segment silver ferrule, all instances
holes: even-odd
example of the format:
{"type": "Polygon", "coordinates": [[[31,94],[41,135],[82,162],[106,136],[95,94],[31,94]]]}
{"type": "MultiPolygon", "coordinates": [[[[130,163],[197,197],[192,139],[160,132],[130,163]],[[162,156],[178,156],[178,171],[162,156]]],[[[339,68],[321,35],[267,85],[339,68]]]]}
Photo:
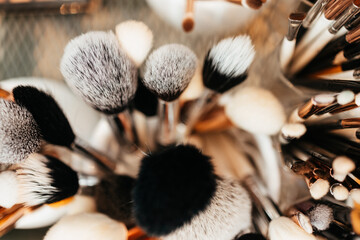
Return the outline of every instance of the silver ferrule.
{"type": "Polygon", "coordinates": [[[288,23],[288,31],[286,37],[288,41],[291,41],[295,39],[300,28],[300,25],[301,27],[303,21],[302,20],[292,19],[289,18],[288,23]]]}
{"type": "Polygon", "coordinates": [[[335,34],[350,20],[351,20],[354,15],[360,12],[360,4],[357,4],[357,1],[353,1],[353,4],[344,11],[333,23],[330,27],[329,30],[330,33],[335,34]]]}
{"type": "Polygon", "coordinates": [[[310,26],[319,14],[320,13],[322,12],[326,5],[329,1],[330,0],[318,0],[308,12],[306,17],[303,22],[303,27],[305,28],[309,28],[310,26]]]}
{"type": "Polygon", "coordinates": [[[171,102],[167,102],[162,100],[159,100],[158,111],[158,120],[159,118],[157,129],[157,133],[155,137],[156,143],[161,146],[165,146],[170,145],[176,143],[177,137],[177,129],[180,109],[179,108],[179,101],[175,100],[171,102]]]}
{"type": "Polygon", "coordinates": [[[116,115],[111,115],[106,117],[111,127],[112,128],[117,140],[123,151],[128,152],[126,153],[131,153],[137,150],[139,145],[140,145],[139,138],[133,116],[129,109],[125,109],[124,111],[116,115]]]}
{"type": "Polygon", "coordinates": [[[74,142],[71,146],[72,150],[93,161],[100,167],[101,171],[106,173],[110,172],[111,173],[115,171],[116,165],[115,161],[111,160],[110,159],[109,157],[90,146],[89,144],[77,137],[76,137],[74,142]]]}
{"type": "Polygon", "coordinates": [[[205,89],[203,93],[199,98],[189,110],[189,112],[185,115],[187,115],[185,120],[184,123],[186,125],[186,129],[185,136],[186,137],[190,135],[195,125],[205,113],[209,111],[217,102],[218,97],[219,95],[214,91],[207,89],[205,89]]]}

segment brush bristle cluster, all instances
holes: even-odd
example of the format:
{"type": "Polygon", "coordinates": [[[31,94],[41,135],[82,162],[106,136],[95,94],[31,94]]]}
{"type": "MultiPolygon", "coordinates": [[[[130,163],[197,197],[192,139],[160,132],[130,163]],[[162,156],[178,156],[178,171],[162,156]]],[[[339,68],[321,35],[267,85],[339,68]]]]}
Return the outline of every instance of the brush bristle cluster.
{"type": "Polygon", "coordinates": [[[324,204],[318,204],[309,212],[309,216],[311,221],[312,226],[316,228],[317,230],[322,231],[328,229],[330,224],[334,218],[333,216],[333,212],[332,208],[324,204]]]}

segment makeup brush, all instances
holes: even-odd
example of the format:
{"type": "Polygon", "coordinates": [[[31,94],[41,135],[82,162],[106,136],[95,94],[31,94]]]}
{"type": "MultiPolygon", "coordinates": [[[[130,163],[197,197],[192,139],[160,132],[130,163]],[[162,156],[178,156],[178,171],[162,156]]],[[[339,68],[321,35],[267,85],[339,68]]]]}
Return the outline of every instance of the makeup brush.
{"type": "Polygon", "coordinates": [[[2,171],[4,172],[0,172],[0,206],[4,208],[10,208],[14,206],[17,202],[18,197],[18,193],[17,191],[18,189],[16,175],[13,171],[2,171]]]}
{"type": "Polygon", "coordinates": [[[18,164],[11,166],[10,170],[15,171],[18,184],[18,203],[22,203],[26,206],[37,206],[37,205],[54,203],[65,199],[71,197],[76,194],[79,188],[78,177],[76,172],[56,158],[35,153],[28,156],[24,161],[18,164]]]}
{"type": "Polygon", "coordinates": [[[305,134],[307,129],[306,128],[304,124],[298,123],[287,123],[282,126],[279,137],[281,143],[284,144],[288,143],[293,140],[298,139],[305,134]]]}
{"type": "Polygon", "coordinates": [[[271,221],[269,225],[269,231],[268,235],[270,240],[288,240],[290,236],[291,240],[304,240],[309,239],[316,240],[315,236],[312,235],[306,232],[302,229],[296,224],[293,221],[286,217],[280,217],[271,221]]]}
{"type": "Polygon", "coordinates": [[[248,87],[241,89],[235,94],[225,107],[225,113],[234,124],[234,125],[251,133],[272,135],[280,131],[281,128],[285,122],[286,117],[282,106],[278,99],[268,90],[256,87],[248,87]]]}
{"type": "Polygon", "coordinates": [[[14,88],[12,92],[15,102],[27,109],[31,113],[39,128],[43,139],[52,144],[63,146],[81,154],[86,157],[96,162],[104,171],[111,172],[115,169],[116,165],[113,161],[110,160],[104,155],[92,148],[82,140],[75,136],[75,135],[66,116],[54,98],[50,95],[34,87],[28,86],[19,86],[14,88]]]}
{"type": "Polygon", "coordinates": [[[322,109],[315,114],[318,115],[322,115],[328,113],[335,114],[349,109],[352,109],[348,107],[355,105],[356,107],[356,97],[353,91],[345,90],[343,91],[342,91],[336,95],[336,101],[330,104],[322,109]]]}
{"type": "Polygon", "coordinates": [[[0,99],[0,164],[12,164],[19,163],[25,159],[31,154],[40,150],[41,146],[41,136],[39,128],[32,116],[25,108],[20,106],[13,102],[4,99],[0,99]]]}
{"type": "Polygon", "coordinates": [[[72,215],[63,217],[62,219],[49,229],[49,230],[43,240],[60,240],[64,239],[71,240],[85,239],[90,240],[97,240],[101,239],[112,240],[127,240],[127,230],[124,224],[120,222],[113,220],[105,215],[98,213],[82,213],[80,214],[72,215]]]}
{"type": "Polygon", "coordinates": [[[317,69],[313,69],[312,71],[308,71],[310,76],[310,77],[315,78],[319,77],[333,74],[337,74],[352,70],[353,70],[359,67],[360,63],[360,59],[352,59],[354,60],[347,61],[342,63],[338,65],[331,65],[320,67],[317,69]]]}
{"type": "Polygon", "coordinates": [[[112,218],[125,224],[129,229],[135,225],[135,221],[133,211],[133,203],[131,194],[135,183],[135,179],[124,175],[110,175],[103,179],[102,179],[95,189],[95,200],[98,211],[112,218]]]}
{"type": "Polygon", "coordinates": [[[334,218],[333,216],[333,212],[332,208],[327,205],[323,204],[318,204],[308,212],[308,215],[311,221],[312,226],[316,229],[320,231],[322,231],[328,229],[330,225],[334,218]]]}
{"type": "Polygon", "coordinates": [[[337,129],[357,128],[359,128],[360,126],[360,118],[350,118],[348,119],[342,119],[334,121],[321,123],[309,124],[308,123],[307,127],[309,130],[324,131],[329,131],[337,129]]]}
{"type": "Polygon", "coordinates": [[[280,50],[280,66],[282,70],[285,70],[291,59],[293,55],[296,43],[296,37],[302,23],[307,14],[304,13],[291,13],[288,19],[288,31],[282,42],[280,50]]]}
{"type": "Polygon", "coordinates": [[[193,28],[195,23],[194,22],[194,0],[187,0],[186,3],[185,15],[183,19],[182,24],[183,29],[185,32],[189,32],[192,31],[193,28]]]}
{"type": "Polygon", "coordinates": [[[163,239],[190,239],[225,240],[234,238],[241,231],[249,228],[251,224],[251,203],[248,195],[244,188],[236,181],[222,179],[214,174],[214,169],[209,157],[202,154],[200,150],[190,145],[179,145],[174,147],[170,147],[158,153],[153,153],[143,159],[136,184],[133,193],[135,217],[139,226],[152,236],[157,236],[163,239]]]}
{"type": "Polygon", "coordinates": [[[344,201],[348,199],[349,195],[349,190],[344,186],[340,183],[334,183],[330,188],[330,192],[336,200],[340,201],[344,201]]]}
{"type": "Polygon", "coordinates": [[[331,91],[338,92],[344,90],[349,89],[355,92],[359,92],[360,90],[360,83],[359,81],[335,79],[324,79],[318,78],[314,79],[304,78],[300,77],[302,78],[296,78],[289,80],[295,85],[302,86],[314,89],[316,89],[324,91],[331,91]]]}
{"type": "Polygon", "coordinates": [[[83,100],[95,109],[107,115],[110,125],[114,130],[114,132],[121,147],[128,152],[136,151],[139,140],[131,113],[127,108],[129,103],[134,97],[137,86],[137,70],[135,66],[120,47],[118,40],[112,32],[89,32],[75,38],[69,42],[65,49],[61,62],[60,69],[66,81],[75,93],[82,97],[83,100]]]}
{"type": "Polygon", "coordinates": [[[174,144],[177,139],[177,129],[179,114],[179,104],[177,99],[186,88],[190,82],[195,73],[197,62],[196,55],[188,48],[179,44],[169,44],[161,47],[154,51],[149,57],[146,63],[146,69],[143,80],[143,85],[160,98],[158,110],[159,118],[156,140],[158,145],[163,146],[174,144]]]}
{"type": "Polygon", "coordinates": [[[120,23],[115,27],[116,35],[122,49],[126,52],[127,56],[131,59],[138,69],[142,64],[146,58],[153,44],[153,33],[146,24],[140,21],[129,20],[120,23]]]}
{"type": "Polygon", "coordinates": [[[188,136],[191,134],[193,128],[200,118],[205,113],[215,105],[220,94],[224,93],[245,81],[248,75],[248,70],[254,58],[255,54],[254,46],[252,44],[250,37],[246,35],[241,35],[236,37],[225,38],[211,48],[205,58],[202,75],[203,77],[203,83],[206,88],[193,107],[185,115],[184,123],[186,126],[186,131],[185,135],[188,136]]]}

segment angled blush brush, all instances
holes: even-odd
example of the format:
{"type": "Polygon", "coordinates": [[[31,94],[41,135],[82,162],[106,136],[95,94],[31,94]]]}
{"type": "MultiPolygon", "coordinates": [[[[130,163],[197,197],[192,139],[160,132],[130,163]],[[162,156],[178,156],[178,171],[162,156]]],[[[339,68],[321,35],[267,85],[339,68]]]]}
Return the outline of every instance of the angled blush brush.
{"type": "Polygon", "coordinates": [[[114,171],[116,164],[103,154],[92,148],[82,140],[77,137],[74,133],[66,116],[56,101],[51,95],[31,86],[18,86],[13,89],[13,97],[15,102],[27,109],[32,115],[40,130],[42,138],[46,141],[52,144],[63,146],[81,154],[86,157],[94,161],[105,171],[114,171]]]}

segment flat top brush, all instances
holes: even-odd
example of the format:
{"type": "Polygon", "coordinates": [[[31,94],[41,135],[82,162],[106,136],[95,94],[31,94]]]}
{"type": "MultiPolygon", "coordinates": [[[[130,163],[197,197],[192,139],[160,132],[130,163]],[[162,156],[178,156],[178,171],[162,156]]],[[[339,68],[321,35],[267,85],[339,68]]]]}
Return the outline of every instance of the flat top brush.
{"type": "Polygon", "coordinates": [[[0,163],[5,164],[13,164],[18,163],[27,158],[31,154],[40,150],[41,146],[41,136],[39,128],[32,116],[25,108],[20,106],[13,102],[2,99],[0,99],[0,163]]]}
{"type": "Polygon", "coordinates": [[[134,150],[133,144],[138,144],[138,138],[133,120],[130,114],[126,109],[131,100],[134,98],[137,86],[137,69],[132,62],[121,48],[117,38],[112,32],[89,32],[75,38],[68,43],[64,51],[60,67],[61,72],[69,86],[87,103],[94,108],[108,115],[108,119],[110,124],[113,128],[119,142],[124,148],[134,150]]]}
{"type": "Polygon", "coordinates": [[[179,112],[179,108],[177,99],[189,84],[193,76],[194,76],[197,64],[197,57],[190,49],[185,46],[178,44],[168,44],[156,49],[149,57],[146,63],[146,69],[143,80],[143,85],[160,98],[159,105],[159,117],[157,141],[160,145],[167,145],[175,143],[177,136],[177,131],[176,131],[179,112]]]}
{"type": "Polygon", "coordinates": [[[219,94],[226,92],[244,81],[248,75],[248,70],[254,58],[255,54],[254,46],[252,44],[250,37],[246,35],[239,35],[241,36],[226,38],[222,40],[210,49],[205,59],[203,70],[203,83],[206,88],[205,92],[201,95],[199,99],[186,115],[186,118],[184,122],[187,126],[187,135],[189,135],[197,121],[200,119],[201,115],[214,105],[219,94]]]}
{"type": "Polygon", "coordinates": [[[238,233],[250,227],[251,211],[251,203],[247,193],[238,182],[222,179],[214,174],[214,170],[209,157],[202,154],[200,150],[190,145],[181,145],[174,147],[169,147],[161,152],[144,157],[133,193],[135,215],[138,225],[149,234],[164,239],[192,239],[225,240],[234,238],[238,233]]]}
{"type": "Polygon", "coordinates": [[[149,27],[142,22],[133,20],[129,20],[120,23],[116,26],[115,31],[116,31],[116,35],[122,48],[137,67],[141,66],[153,45],[153,34],[149,27]]]}
{"type": "Polygon", "coordinates": [[[13,97],[16,103],[26,108],[32,115],[40,129],[41,133],[43,139],[52,144],[63,146],[81,153],[85,156],[97,162],[104,171],[113,171],[116,165],[105,156],[86,145],[83,141],[76,137],[66,116],[54,98],[50,95],[34,87],[28,86],[19,86],[13,89],[13,97]]]}

